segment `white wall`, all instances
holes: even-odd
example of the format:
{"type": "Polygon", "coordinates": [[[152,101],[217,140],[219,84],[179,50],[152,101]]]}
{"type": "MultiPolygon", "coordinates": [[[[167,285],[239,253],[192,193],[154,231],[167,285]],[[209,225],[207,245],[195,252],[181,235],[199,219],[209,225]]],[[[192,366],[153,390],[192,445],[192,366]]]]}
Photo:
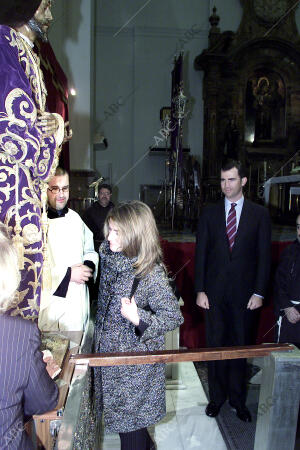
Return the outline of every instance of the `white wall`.
{"type": "Polygon", "coordinates": [[[185,75],[185,93],[191,100],[189,107],[192,113],[187,128],[186,143],[191,146],[192,153],[201,157],[202,149],[202,88],[201,84],[202,74],[193,70],[193,59],[207,46],[209,6],[209,1],[190,0],[186,8],[186,2],[166,0],[160,2],[153,0],[148,3],[136,0],[129,2],[102,0],[97,3],[95,49],[96,47],[96,97],[95,116],[97,125],[102,122],[99,128],[108,139],[109,147],[105,150],[95,152],[95,167],[104,174],[108,173],[107,167],[111,165],[114,184],[118,184],[119,200],[138,198],[141,184],[153,184],[158,185],[163,182],[165,157],[161,155],[148,155],[148,148],[155,144],[154,136],[159,136],[160,125],[159,112],[161,107],[170,106],[171,86],[171,74],[174,54],[183,46],[186,53],[184,69],[185,75]],[[109,117],[107,113],[114,104],[116,112],[109,117]],[[123,27],[143,5],[147,5],[124,27],[123,27]],[[192,27],[198,32],[192,36],[186,34],[192,27]]]}
{"type": "MultiPolygon", "coordinates": [[[[118,200],[137,198],[142,184],[161,184],[164,177],[164,156],[147,155],[148,148],[155,143],[154,136],[159,136],[159,109],[170,104],[172,59],[175,52],[183,46],[185,53],[184,77],[186,94],[190,99],[191,116],[186,123],[185,141],[191,148],[191,152],[201,160],[202,152],[203,128],[202,73],[194,70],[193,65],[194,59],[208,44],[209,20],[213,6],[217,6],[217,13],[221,19],[219,25],[221,31],[229,30],[236,31],[240,22],[242,10],[239,0],[129,0],[61,0],[55,2],[54,11],[56,18],[50,37],[57,56],[77,92],[77,96],[71,103],[71,125],[74,131],[74,138],[71,143],[71,169],[85,169],[94,168],[107,177],[112,172],[112,180],[119,190],[118,200]],[[108,140],[109,147],[104,151],[99,145],[93,145],[94,134],[100,130],[108,140]],[[199,31],[193,36],[187,35],[191,28],[199,31]]],[[[299,7],[296,16],[300,24],[299,7]]]]}
{"type": "Polygon", "coordinates": [[[70,143],[70,161],[71,169],[90,169],[92,166],[93,156],[91,130],[91,123],[93,119],[93,97],[91,90],[93,85],[94,65],[94,61],[92,57],[94,41],[94,0],[61,0],[54,3],[53,10],[54,21],[49,34],[49,38],[56,54],[58,60],[62,66],[69,80],[69,86],[75,88],[77,93],[76,97],[69,97],[69,110],[70,122],[74,135],[73,139],[70,143]]]}

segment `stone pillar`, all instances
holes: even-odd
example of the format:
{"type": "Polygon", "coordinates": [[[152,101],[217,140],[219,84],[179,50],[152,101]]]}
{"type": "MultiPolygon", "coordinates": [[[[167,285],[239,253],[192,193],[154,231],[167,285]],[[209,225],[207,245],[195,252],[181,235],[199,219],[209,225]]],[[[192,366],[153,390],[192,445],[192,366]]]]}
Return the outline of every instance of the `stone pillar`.
{"type": "Polygon", "coordinates": [[[214,176],[218,176],[219,172],[218,143],[217,139],[218,133],[218,102],[220,83],[220,72],[219,61],[212,56],[208,58],[207,71],[204,82],[204,104],[206,115],[206,121],[204,129],[204,142],[203,155],[204,171],[205,175],[214,176]]]}
{"type": "Polygon", "coordinates": [[[300,397],[300,352],[295,346],[292,352],[274,352],[265,358],[265,364],[263,370],[259,402],[256,429],[254,450],[290,450],[294,450],[298,414],[300,397]]]}
{"type": "Polygon", "coordinates": [[[68,0],[68,29],[67,38],[65,44],[66,53],[68,57],[70,88],[76,89],[76,96],[70,97],[70,123],[74,132],[74,136],[70,143],[70,161],[71,169],[89,169],[93,166],[92,149],[92,113],[93,109],[91,89],[91,83],[93,76],[93,67],[92,54],[94,34],[93,24],[94,10],[94,0],[68,0]]]}

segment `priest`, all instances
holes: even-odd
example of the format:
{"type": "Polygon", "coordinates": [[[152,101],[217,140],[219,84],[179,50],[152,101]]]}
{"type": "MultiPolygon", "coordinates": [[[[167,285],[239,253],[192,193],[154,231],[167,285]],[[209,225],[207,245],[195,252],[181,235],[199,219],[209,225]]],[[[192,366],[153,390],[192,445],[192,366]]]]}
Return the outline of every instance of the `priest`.
{"type": "Polygon", "coordinates": [[[97,277],[98,255],[94,249],[93,234],[75,211],[67,207],[69,196],[69,174],[63,169],[58,167],[54,177],[50,179],[47,193],[48,197],[48,217],[49,221],[48,242],[52,284],[50,290],[43,289],[39,319],[39,328],[44,331],[60,330],[65,331],[86,331],[89,318],[89,295],[87,285],[88,279],[97,277]]]}
{"type": "Polygon", "coordinates": [[[13,237],[13,242],[18,252],[19,267],[21,271],[21,282],[17,295],[16,307],[7,313],[14,315],[19,315],[27,319],[37,320],[39,311],[42,277],[44,236],[42,223],[46,228],[46,211],[42,220],[42,204],[46,202],[47,181],[57,166],[60,147],[64,137],[64,122],[59,114],[51,114],[46,111],[46,98],[47,94],[38,58],[33,49],[36,37],[46,39],[49,26],[52,20],[51,7],[51,0],[10,0],[1,2],[0,11],[0,220],[7,225],[13,237]]]}

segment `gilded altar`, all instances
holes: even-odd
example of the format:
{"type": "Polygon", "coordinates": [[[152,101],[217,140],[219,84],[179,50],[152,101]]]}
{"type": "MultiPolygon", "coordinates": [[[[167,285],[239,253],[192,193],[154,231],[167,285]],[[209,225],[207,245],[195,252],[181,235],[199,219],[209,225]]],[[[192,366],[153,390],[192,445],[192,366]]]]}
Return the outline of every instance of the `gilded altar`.
{"type": "MultiPolygon", "coordinates": [[[[215,7],[210,18],[209,47],[196,57],[194,64],[196,70],[204,71],[203,91],[204,111],[203,170],[206,201],[214,200],[219,191],[219,171],[223,160],[229,157],[241,159],[248,168],[250,174],[247,195],[256,200],[263,197],[262,191],[265,182],[284,165],[299,148],[300,128],[300,38],[295,20],[295,11],[299,5],[292,0],[241,0],[244,12],[237,32],[227,31],[221,32],[219,26],[220,18],[215,7]]],[[[287,165],[280,175],[288,175],[292,166],[287,165]]]]}

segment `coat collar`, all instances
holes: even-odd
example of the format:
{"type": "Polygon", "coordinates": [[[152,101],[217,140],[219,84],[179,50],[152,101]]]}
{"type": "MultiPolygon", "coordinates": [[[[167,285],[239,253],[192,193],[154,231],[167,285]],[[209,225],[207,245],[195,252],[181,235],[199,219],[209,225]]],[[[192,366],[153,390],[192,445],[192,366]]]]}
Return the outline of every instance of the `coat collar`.
{"type": "Polygon", "coordinates": [[[110,249],[109,243],[106,239],[101,245],[99,251],[101,259],[110,269],[118,272],[118,273],[130,270],[133,271],[133,265],[137,258],[129,258],[121,252],[112,252],[110,249]]]}

